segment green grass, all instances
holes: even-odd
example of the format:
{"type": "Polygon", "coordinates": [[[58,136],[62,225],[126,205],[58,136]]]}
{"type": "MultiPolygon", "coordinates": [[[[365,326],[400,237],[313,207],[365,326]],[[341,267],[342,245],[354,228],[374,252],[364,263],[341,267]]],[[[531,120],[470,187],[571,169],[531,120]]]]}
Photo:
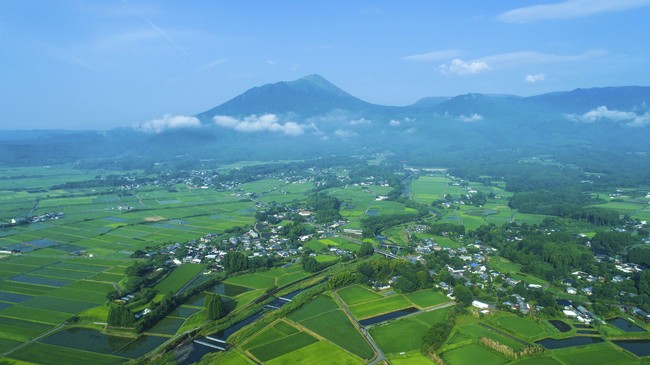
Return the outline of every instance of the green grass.
{"type": "Polygon", "coordinates": [[[175,270],[153,288],[162,294],[166,294],[169,292],[175,293],[203,270],[207,266],[202,264],[186,264],[173,269],[175,270]]]}
{"type": "Polygon", "coordinates": [[[342,300],[349,306],[365,302],[382,298],[380,294],[359,285],[353,285],[339,290],[337,293],[342,300]]]}
{"type": "Polygon", "coordinates": [[[339,346],[362,358],[369,359],[373,356],[373,350],[351,322],[342,310],[334,310],[302,321],[301,324],[339,346]]]}
{"type": "Polygon", "coordinates": [[[451,365],[479,364],[484,365],[499,365],[506,364],[510,361],[500,355],[478,344],[471,344],[469,345],[454,349],[443,353],[442,357],[446,364],[451,365]]]}
{"type": "Polygon", "coordinates": [[[495,321],[505,328],[510,332],[518,336],[530,338],[536,337],[546,332],[545,327],[534,320],[529,318],[524,318],[512,315],[514,316],[503,316],[495,321]]]}
{"type": "Polygon", "coordinates": [[[124,358],[101,354],[85,351],[50,345],[39,343],[33,343],[13,352],[10,356],[15,359],[36,363],[47,364],[52,364],[54,360],[56,364],[77,365],[85,365],[89,364],[98,365],[110,365],[125,362],[124,358]]]}
{"type": "Polygon", "coordinates": [[[405,294],[404,296],[419,308],[426,308],[445,303],[451,301],[443,293],[437,292],[429,289],[425,289],[413,293],[405,294]]]}
{"type": "Polygon", "coordinates": [[[247,274],[231,277],[225,280],[224,282],[228,283],[242,286],[255,289],[266,289],[274,286],[276,281],[274,277],[266,276],[255,273],[256,274],[247,274]]]}
{"type": "Polygon", "coordinates": [[[311,344],[318,342],[318,340],[312,336],[304,332],[300,332],[284,337],[277,340],[257,347],[250,350],[249,352],[259,360],[263,362],[266,362],[277,357],[293,352],[311,344]]]}
{"type": "Polygon", "coordinates": [[[435,363],[426,356],[419,353],[419,352],[414,352],[403,354],[392,354],[388,356],[391,364],[396,365],[435,365],[435,363]]]}
{"type": "Polygon", "coordinates": [[[70,317],[70,313],[59,312],[41,309],[26,307],[19,305],[16,305],[0,311],[0,315],[3,316],[21,319],[27,318],[31,321],[49,324],[58,324],[64,321],[70,317]]]}
{"type": "Polygon", "coordinates": [[[606,342],[605,343],[595,344],[587,346],[571,347],[552,351],[554,356],[559,360],[567,364],[611,365],[618,365],[631,364],[635,363],[636,357],[606,342]]]}
{"type": "Polygon", "coordinates": [[[41,296],[35,297],[21,303],[21,306],[52,311],[72,314],[80,312],[96,306],[98,304],[77,300],[72,300],[60,298],[41,296]]]}
{"type": "Polygon", "coordinates": [[[386,353],[396,353],[413,351],[420,349],[423,343],[423,337],[430,327],[435,324],[446,320],[449,309],[442,309],[433,311],[421,313],[411,317],[399,319],[375,326],[370,329],[370,333],[382,350],[386,353]]]}
{"type": "Polygon", "coordinates": [[[0,317],[0,337],[11,339],[18,341],[25,341],[35,337],[44,332],[54,327],[51,325],[14,318],[0,317]]]}
{"type": "Polygon", "coordinates": [[[526,345],[512,339],[489,329],[479,325],[478,323],[473,323],[461,327],[462,331],[473,336],[477,340],[481,337],[485,337],[494,340],[515,350],[523,349],[526,345]]]}
{"type": "Polygon", "coordinates": [[[296,328],[283,321],[279,321],[273,325],[266,328],[243,345],[242,349],[246,351],[278,340],[285,337],[300,332],[296,328]]]}
{"type": "Polygon", "coordinates": [[[545,357],[541,357],[526,359],[510,363],[510,365],[562,365],[562,363],[551,357],[547,356],[545,357]]]}
{"type": "Polygon", "coordinates": [[[422,338],[430,327],[421,322],[408,319],[403,319],[390,322],[384,325],[375,326],[371,328],[370,333],[382,350],[386,353],[395,353],[406,352],[416,350],[422,346],[423,342],[422,338]]]}
{"type": "Polygon", "coordinates": [[[330,343],[325,341],[320,341],[289,353],[285,354],[267,362],[266,364],[271,365],[302,364],[325,364],[348,365],[360,365],[365,363],[365,362],[342,350],[330,343]]]}
{"type": "Polygon", "coordinates": [[[369,302],[365,302],[354,306],[349,306],[350,312],[359,320],[390,312],[411,306],[411,302],[401,295],[395,295],[393,296],[369,302]]]}
{"type": "Polygon", "coordinates": [[[297,310],[289,315],[288,318],[296,322],[299,322],[339,308],[333,299],[328,296],[324,295],[320,295],[308,303],[302,306],[297,310]]]}

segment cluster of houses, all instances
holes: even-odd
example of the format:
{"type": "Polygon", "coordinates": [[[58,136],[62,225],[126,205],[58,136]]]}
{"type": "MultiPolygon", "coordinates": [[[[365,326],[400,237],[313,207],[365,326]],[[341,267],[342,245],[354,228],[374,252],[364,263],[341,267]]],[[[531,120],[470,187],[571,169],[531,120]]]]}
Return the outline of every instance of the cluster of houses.
{"type": "Polygon", "coordinates": [[[0,227],[9,227],[11,226],[29,224],[43,222],[50,220],[56,220],[64,218],[65,214],[62,212],[47,212],[49,213],[38,214],[40,215],[15,217],[11,218],[6,222],[0,222],[0,227]]]}

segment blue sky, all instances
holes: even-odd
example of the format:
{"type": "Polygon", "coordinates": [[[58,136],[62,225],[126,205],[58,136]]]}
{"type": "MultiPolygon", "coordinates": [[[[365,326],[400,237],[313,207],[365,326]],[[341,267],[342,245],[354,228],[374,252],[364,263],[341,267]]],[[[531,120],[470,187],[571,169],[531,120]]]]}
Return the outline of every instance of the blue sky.
{"type": "Polygon", "coordinates": [[[650,0],[477,1],[372,1],[368,0],[288,1],[156,1],[134,0],[93,1],[61,0],[4,0],[0,2],[0,106],[4,115],[0,129],[105,129],[142,123],[167,115],[193,115],[225,102],[251,87],[318,73],[351,94],[373,103],[404,106],[426,96],[452,96],[472,92],[532,95],[553,91],[602,86],[650,85],[650,48],[648,44],[650,0]]]}

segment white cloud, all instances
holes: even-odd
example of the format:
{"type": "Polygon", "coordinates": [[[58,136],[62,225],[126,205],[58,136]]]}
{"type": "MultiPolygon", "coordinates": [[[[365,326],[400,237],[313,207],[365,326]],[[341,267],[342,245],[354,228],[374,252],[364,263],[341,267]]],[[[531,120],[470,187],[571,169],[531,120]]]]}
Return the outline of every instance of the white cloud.
{"type": "Polygon", "coordinates": [[[239,119],[229,116],[218,115],[213,117],[214,123],[222,127],[227,128],[246,133],[255,132],[264,132],[269,131],[293,136],[302,135],[308,130],[318,131],[316,127],[312,124],[306,125],[290,121],[283,124],[280,122],[278,117],[274,114],[266,114],[261,116],[253,115],[248,116],[243,119],[239,119]]]}
{"type": "Polygon", "coordinates": [[[394,127],[396,127],[400,126],[401,122],[400,120],[390,120],[389,122],[389,126],[394,127]]]}
{"type": "Polygon", "coordinates": [[[508,23],[529,23],[539,21],[557,19],[565,19],[582,17],[605,13],[616,12],[645,6],[650,4],[650,0],[569,0],[560,3],[536,5],[514,9],[503,13],[497,16],[498,20],[508,23]]]}
{"type": "Polygon", "coordinates": [[[166,114],[161,118],[148,121],[138,124],[135,128],[148,133],[160,133],[168,129],[189,128],[196,128],[201,126],[200,122],[196,117],[166,114]]]}
{"type": "Polygon", "coordinates": [[[416,132],[417,130],[413,127],[407,129],[406,128],[405,133],[410,134],[412,134],[416,132]]]}
{"type": "Polygon", "coordinates": [[[207,64],[201,66],[194,71],[194,73],[199,73],[218,66],[224,63],[225,61],[225,59],[221,58],[207,64]]]}
{"type": "Polygon", "coordinates": [[[361,119],[351,120],[347,123],[352,126],[359,125],[368,125],[372,123],[372,121],[364,118],[359,118],[361,119]]]}
{"type": "Polygon", "coordinates": [[[526,82],[530,83],[534,83],[538,82],[543,81],[545,80],[545,76],[543,73],[540,73],[536,74],[530,74],[526,75],[525,80],[526,82]]]}
{"type": "Polygon", "coordinates": [[[594,123],[603,120],[607,120],[624,124],[631,127],[641,127],[650,124],[650,113],[638,114],[634,112],[629,112],[609,109],[605,106],[600,106],[581,115],[573,114],[569,114],[565,115],[566,118],[573,121],[587,123],[594,123]]]}
{"type": "Polygon", "coordinates": [[[449,50],[435,51],[426,53],[418,54],[402,57],[403,60],[409,61],[428,62],[444,60],[458,57],[463,53],[459,50],[449,50]]]}
{"type": "Polygon", "coordinates": [[[458,59],[453,59],[449,65],[444,64],[439,66],[439,68],[442,73],[451,74],[461,75],[476,74],[490,69],[489,65],[484,61],[479,60],[471,61],[465,61],[458,59]]]}
{"type": "Polygon", "coordinates": [[[334,133],[335,136],[342,138],[348,138],[352,137],[357,136],[357,133],[353,131],[349,130],[337,129],[334,133]]]}
{"type": "Polygon", "coordinates": [[[458,117],[458,121],[459,120],[463,122],[474,122],[481,121],[485,118],[479,114],[475,113],[469,116],[462,115],[458,117]]]}
{"type": "Polygon", "coordinates": [[[476,60],[488,63],[491,65],[496,64],[502,65],[507,64],[521,65],[522,64],[542,64],[568,62],[576,62],[599,56],[606,54],[605,50],[591,50],[580,54],[570,55],[561,55],[529,51],[522,51],[499,54],[483,57],[476,60]]]}

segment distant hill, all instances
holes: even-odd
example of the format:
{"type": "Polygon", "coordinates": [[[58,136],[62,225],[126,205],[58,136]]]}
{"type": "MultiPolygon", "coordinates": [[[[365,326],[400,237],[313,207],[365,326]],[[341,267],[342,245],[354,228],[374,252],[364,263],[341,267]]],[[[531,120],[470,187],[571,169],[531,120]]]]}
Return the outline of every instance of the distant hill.
{"type": "Polygon", "coordinates": [[[203,124],[184,127],[173,126],[155,133],[127,128],[104,132],[82,131],[38,131],[0,132],[0,163],[12,164],[77,162],[95,158],[112,158],[118,156],[128,163],[140,159],[170,156],[180,160],[202,158],[224,161],[303,158],[334,154],[365,154],[375,151],[388,151],[407,159],[416,158],[445,165],[450,157],[462,160],[477,155],[484,156],[495,151],[516,151],[520,154],[544,153],[550,154],[561,149],[598,149],[650,154],[647,129],[650,125],[650,87],[634,86],[579,89],[526,97],[472,93],[453,97],[426,97],[411,105],[401,107],[385,106],[369,103],[345,92],[319,75],[309,75],[294,81],[273,83],[253,88],[216,107],[196,115],[203,124]],[[212,123],[214,116],[223,116],[218,123],[212,123]],[[262,120],[261,115],[274,114],[262,120]]]}

